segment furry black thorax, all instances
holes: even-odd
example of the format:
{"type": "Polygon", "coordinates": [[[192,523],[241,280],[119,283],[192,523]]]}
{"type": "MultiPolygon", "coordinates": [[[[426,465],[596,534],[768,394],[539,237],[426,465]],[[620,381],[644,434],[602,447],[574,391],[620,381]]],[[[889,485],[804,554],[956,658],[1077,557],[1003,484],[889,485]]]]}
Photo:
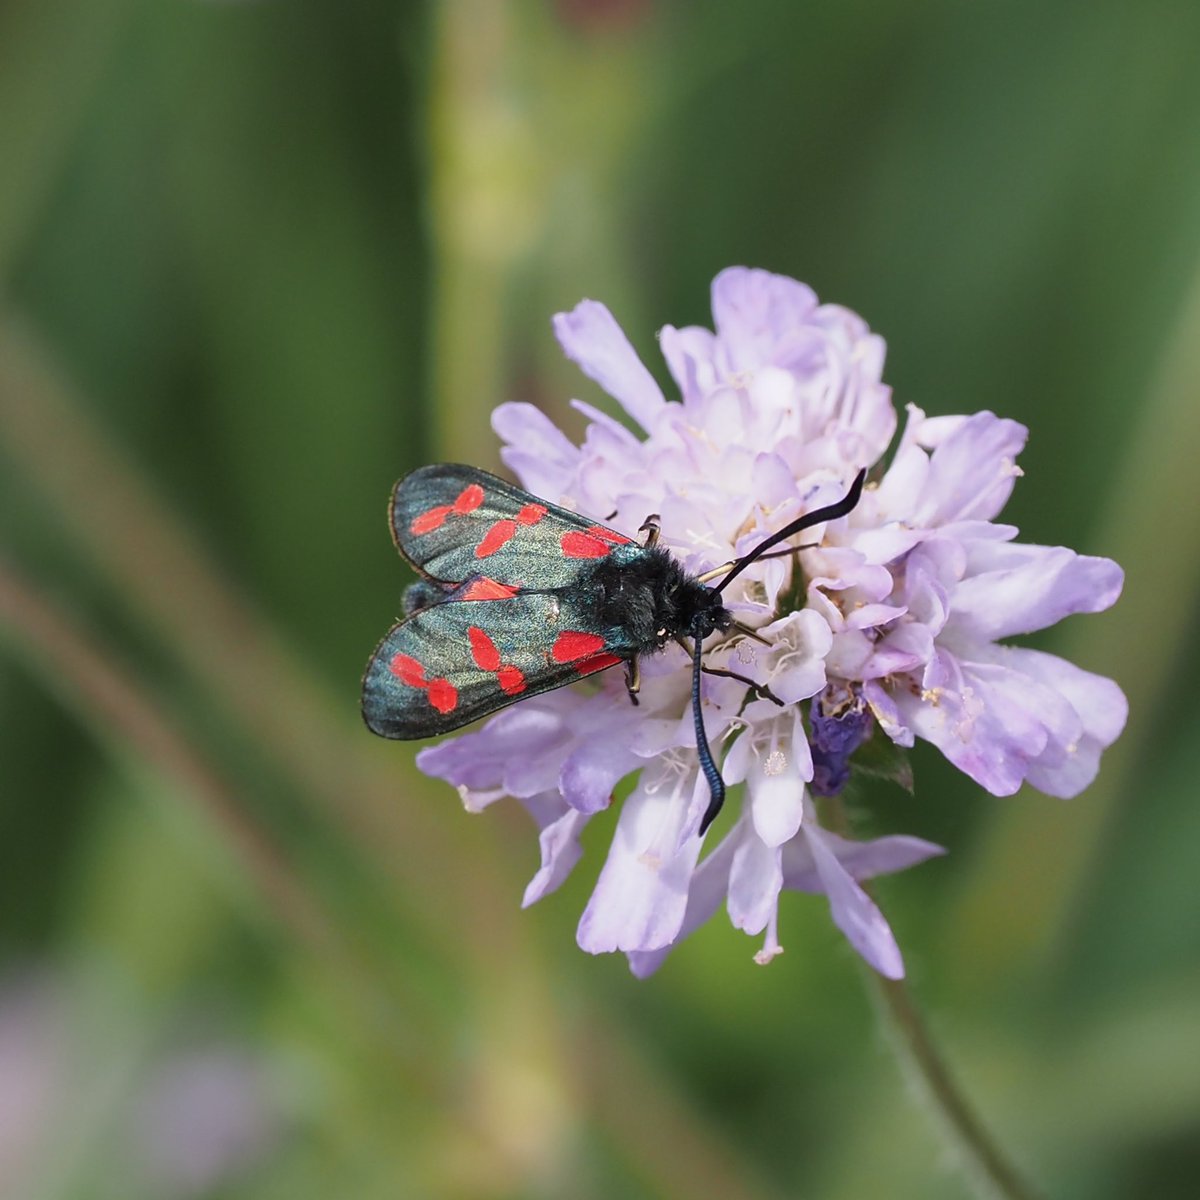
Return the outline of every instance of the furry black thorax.
{"type": "Polygon", "coordinates": [[[578,582],[575,590],[601,629],[622,631],[616,641],[627,643],[631,651],[650,654],[678,635],[703,638],[714,631],[728,629],[733,618],[723,605],[720,594],[690,575],[663,547],[621,546],[594,564],[578,582]]]}

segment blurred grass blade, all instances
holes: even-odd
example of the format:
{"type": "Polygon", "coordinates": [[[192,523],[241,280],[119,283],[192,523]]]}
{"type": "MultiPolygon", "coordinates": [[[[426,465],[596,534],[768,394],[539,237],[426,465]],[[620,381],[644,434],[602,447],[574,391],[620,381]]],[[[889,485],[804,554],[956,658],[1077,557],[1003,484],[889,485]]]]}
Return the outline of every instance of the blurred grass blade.
{"type": "Polygon", "coordinates": [[[1101,867],[1100,859],[1123,805],[1138,801],[1138,779],[1159,729],[1181,647],[1193,639],[1200,585],[1200,509],[1195,500],[1195,463],[1200,457],[1200,283],[1197,275],[1165,347],[1118,477],[1099,496],[1104,508],[1091,541],[1100,553],[1115,559],[1127,572],[1124,593],[1113,610],[1072,622],[1053,642],[1052,650],[1099,673],[1114,675],[1128,697],[1131,711],[1125,733],[1104,755],[1098,777],[1084,794],[1070,803],[996,804],[992,833],[955,911],[948,939],[948,954],[964,953],[973,963],[972,989],[987,991],[1012,971],[1014,961],[1023,960],[1027,970],[1037,969],[1028,956],[1031,930],[1037,930],[1037,947],[1047,961],[1071,962],[1065,951],[1087,896],[1089,876],[1101,867]],[[965,951],[986,928],[990,955],[984,960],[965,951]]]}
{"type": "Polygon", "coordinates": [[[28,658],[48,686],[81,722],[96,729],[107,741],[130,752],[170,779],[179,795],[192,798],[206,815],[278,920],[299,941],[328,966],[328,978],[339,982],[339,992],[373,1015],[379,1044],[399,1053],[408,1070],[415,1070],[425,1045],[395,1011],[391,999],[385,1003],[343,931],[339,931],[271,837],[239,805],[216,770],[212,768],[112,656],[90,640],[0,556],[0,620],[13,647],[28,658]],[[390,1010],[392,1019],[380,1020],[390,1010]]]}
{"type": "MultiPolygon", "coordinates": [[[[137,615],[158,631],[163,641],[273,755],[280,767],[300,782],[308,797],[317,799],[327,820],[351,829],[371,859],[389,863],[389,874],[412,887],[415,907],[433,921],[455,922],[447,907],[427,909],[422,898],[442,877],[441,866],[454,847],[434,809],[397,803],[397,781],[377,767],[347,733],[360,727],[352,715],[340,713],[267,622],[210,561],[189,529],[173,516],[151,484],[93,422],[49,363],[31,333],[11,319],[0,321],[0,446],[50,502],[56,514],[137,615]],[[398,863],[392,853],[402,846],[406,852],[398,863]]],[[[475,864],[479,878],[489,873],[483,861],[475,864]]]]}
{"type": "Polygon", "coordinates": [[[40,0],[36,3],[13,3],[0,7],[0,159],[3,163],[3,184],[0,188],[0,281],[7,276],[14,257],[64,167],[67,154],[88,110],[88,103],[132,11],[137,7],[136,0],[40,0]]]}

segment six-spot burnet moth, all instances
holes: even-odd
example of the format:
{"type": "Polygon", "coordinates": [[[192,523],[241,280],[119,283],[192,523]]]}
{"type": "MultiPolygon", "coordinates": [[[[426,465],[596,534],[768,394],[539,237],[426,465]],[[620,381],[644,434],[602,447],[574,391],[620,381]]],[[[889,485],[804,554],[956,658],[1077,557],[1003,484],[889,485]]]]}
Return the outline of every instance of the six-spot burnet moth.
{"type": "Polygon", "coordinates": [[[392,628],[372,655],[363,678],[362,711],[367,727],[384,738],[415,739],[441,735],[524,698],[559,687],[622,662],[626,665],[628,693],[635,704],[639,683],[638,658],[676,641],[692,656],[692,706],[699,760],[712,796],[699,828],[702,834],[720,811],[726,789],[705,735],[700,692],[702,672],[731,676],[779,704],[766,687],[738,674],[704,667],[701,648],[708,635],[736,628],[753,638],[753,631],[737,623],[722,601],[722,591],[755,560],[795,553],[798,547],[767,553],[802,530],[848,514],[858,503],[866,472],[860,471],[843,499],[803,515],[759,543],[749,553],[699,576],[691,575],[658,542],[657,516],[646,519],[642,543],[537,497],[487,472],[466,465],[438,464],[416,469],[396,483],[389,512],[395,546],[422,577],[404,593],[405,618],[392,628]]]}

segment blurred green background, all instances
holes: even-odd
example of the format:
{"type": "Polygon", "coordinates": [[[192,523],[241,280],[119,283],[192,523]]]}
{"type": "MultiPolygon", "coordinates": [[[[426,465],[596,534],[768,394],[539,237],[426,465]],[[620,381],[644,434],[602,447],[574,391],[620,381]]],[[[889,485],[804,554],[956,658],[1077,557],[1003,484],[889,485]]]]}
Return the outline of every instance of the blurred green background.
{"type": "Polygon", "coordinates": [[[588,296],[606,301],[661,379],[655,329],[708,321],[708,281],[737,262],[792,274],[859,312],[887,339],[895,398],[941,414],[990,408],[1031,425],[1023,478],[1007,513],[1028,539],[1116,557],[1128,571],[1121,605],[1037,640],[1122,683],[1133,715],[1091,791],[1067,805],[1030,792],[996,801],[920,748],[915,798],[889,788],[858,796],[869,830],[913,832],[948,845],[951,855],[880,886],[918,997],[965,1087],[1014,1156],[1055,1198],[1193,1197],[1200,1168],[1200,926],[1196,604],[1200,569],[1200,5],[1163,0],[1070,2],[565,0],[533,2],[6,0],[0,11],[0,1193],[2,1198],[551,1197],[952,1198],[967,1192],[881,1037],[856,963],[817,899],[788,894],[781,910],[785,956],[763,970],[722,915],[640,984],[618,956],[592,959],[574,948],[573,928],[601,863],[612,816],[592,822],[586,858],[562,892],[520,913],[537,841],[515,805],[468,818],[450,789],[417,776],[410,747],[374,741],[358,724],[358,677],[406,582],[383,520],[389,485],[414,464],[445,458],[497,465],[487,414],[502,399],[534,399],[578,434],[567,398],[600,396],[558,353],[548,317],[588,296]]]}

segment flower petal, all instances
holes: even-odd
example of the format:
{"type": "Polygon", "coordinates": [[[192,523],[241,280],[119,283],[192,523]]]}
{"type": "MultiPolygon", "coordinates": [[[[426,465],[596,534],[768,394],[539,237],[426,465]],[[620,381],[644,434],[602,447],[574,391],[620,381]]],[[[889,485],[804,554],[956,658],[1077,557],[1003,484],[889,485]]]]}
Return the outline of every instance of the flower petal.
{"type": "Polygon", "coordinates": [[[719,273],[712,284],[712,309],[718,337],[730,367],[735,372],[779,362],[778,354],[805,328],[817,306],[817,298],[811,289],[795,280],[759,269],[732,267],[719,273]]]}
{"type": "Polygon", "coordinates": [[[580,462],[581,453],[542,411],[531,404],[522,402],[509,402],[497,406],[492,415],[492,427],[503,443],[501,458],[525,488],[535,495],[558,502],[571,495],[571,485],[580,462]]]}
{"type": "Polygon", "coordinates": [[[928,683],[918,697],[901,685],[892,692],[904,724],[937,746],[950,761],[994,795],[1011,795],[1018,790],[1032,764],[1046,751],[1048,745],[1064,745],[1074,741],[1081,732],[1078,716],[1061,695],[1023,675],[987,661],[958,664],[946,651],[939,651],[934,663],[947,679],[946,686],[928,683]]]}
{"type": "Polygon", "coordinates": [[[1044,754],[1030,764],[1026,778],[1035,787],[1052,796],[1068,799],[1078,794],[1091,783],[1098,771],[1100,754],[1121,734],[1128,714],[1128,703],[1120,688],[1111,680],[1084,670],[1059,657],[1030,649],[999,647],[1003,662],[1012,670],[1061,696],[1079,718],[1080,731],[1075,738],[1056,748],[1058,753],[1051,755],[1044,754]]]}
{"type": "Polygon", "coordinates": [[[812,776],[813,767],[810,748],[804,733],[799,707],[794,707],[792,714],[774,718],[767,727],[770,736],[761,740],[756,734],[753,738],[757,748],[756,760],[746,778],[749,806],[756,834],[768,847],[777,847],[794,837],[800,825],[804,809],[805,784],[812,776]]]}
{"type": "MultiPolygon", "coordinates": [[[[819,836],[854,880],[860,881],[903,870],[946,852],[944,848],[922,839],[905,835],[891,835],[860,842],[842,838],[824,829],[819,836]]],[[[809,838],[796,838],[785,847],[782,862],[784,885],[787,889],[811,893],[824,892],[824,885],[809,847],[809,838]]]]}
{"type": "Polygon", "coordinates": [[[528,885],[523,896],[522,907],[527,907],[558,888],[567,877],[582,855],[580,836],[590,817],[571,808],[566,808],[559,817],[545,825],[540,831],[539,840],[541,855],[541,866],[528,885]]]}
{"type": "Polygon", "coordinates": [[[685,912],[690,879],[702,845],[700,837],[690,837],[678,852],[666,858],[655,848],[673,840],[664,826],[682,825],[688,810],[679,791],[670,797],[650,789],[645,771],[637,788],[624,802],[607,860],[577,929],[578,946],[589,952],[660,950],[677,938],[685,912]]]}
{"type": "MultiPolygon", "coordinates": [[[[924,498],[910,517],[911,524],[933,527],[955,520],[992,518],[1003,508],[1020,473],[1014,462],[1027,440],[1028,430],[1017,422],[999,418],[989,412],[981,412],[964,419],[956,418],[950,434],[939,441],[931,456],[924,498]]],[[[934,421],[925,421],[925,433],[937,427],[934,421]]]]}
{"type": "Polygon", "coordinates": [[[748,831],[733,854],[729,877],[728,909],[730,918],[735,927],[755,935],[764,930],[776,910],[783,879],[781,864],[781,852],[778,846],[768,846],[757,836],[748,831]]]}
{"type": "Polygon", "coordinates": [[[460,789],[480,792],[499,788],[516,797],[531,797],[556,788],[562,760],[572,745],[568,717],[586,698],[577,692],[558,693],[554,699],[541,695],[499,713],[477,729],[419,750],[416,764],[427,775],[444,779],[460,789]],[[514,745],[525,751],[520,755],[513,755],[514,745]]]}
{"type": "Polygon", "coordinates": [[[875,680],[867,680],[863,686],[863,695],[883,732],[897,745],[906,748],[911,748],[915,742],[914,732],[904,722],[894,699],[886,689],[875,680]]]}
{"type": "Polygon", "coordinates": [[[990,641],[1047,628],[1071,614],[1101,612],[1115,603],[1122,589],[1123,571],[1110,559],[1080,555],[1064,547],[1049,547],[1015,543],[988,542],[970,546],[972,576],[961,581],[953,591],[953,613],[946,628],[948,637],[990,641]]]}
{"type": "Polygon", "coordinates": [[[802,827],[802,836],[806,837],[815,868],[828,899],[833,920],[856,951],[878,972],[888,978],[898,979],[904,976],[903,961],[892,931],[879,909],[853,879],[825,839],[827,835],[812,822],[806,822],[802,827]]]}
{"type": "Polygon", "coordinates": [[[559,779],[562,795],[572,807],[583,813],[594,813],[608,807],[616,783],[638,765],[640,760],[628,747],[626,741],[613,739],[614,730],[600,730],[595,737],[581,739],[565,760],[559,779]]]}
{"type": "Polygon", "coordinates": [[[613,396],[644,429],[651,430],[666,402],[659,387],[636,353],[607,307],[595,301],[585,300],[569,313],[556,314],[553,322],[555,333],[566,355],[578,364],[586,374],[613,396]]]}
{"type": "Polygon", "coordinates": [[[707,393],[717,383],[717,370],[715,365],[716,339],[711,331],[698,327],[679,329],[666,325],[659,333],[660,348],[686,405],[707,393]]]}
{"type": "Polygon", "coordinates": [[[706,923],[718,910],[727,892],[730,869],[733,855],[745,831],[745,823],[739,823],[699,864],[692,874],[683,921],[673,942],[655,951],[634,951],[626,953],[633,974],[641,979],[647,977],[659,968],[671,949],[685,937],[706,923]]]}

